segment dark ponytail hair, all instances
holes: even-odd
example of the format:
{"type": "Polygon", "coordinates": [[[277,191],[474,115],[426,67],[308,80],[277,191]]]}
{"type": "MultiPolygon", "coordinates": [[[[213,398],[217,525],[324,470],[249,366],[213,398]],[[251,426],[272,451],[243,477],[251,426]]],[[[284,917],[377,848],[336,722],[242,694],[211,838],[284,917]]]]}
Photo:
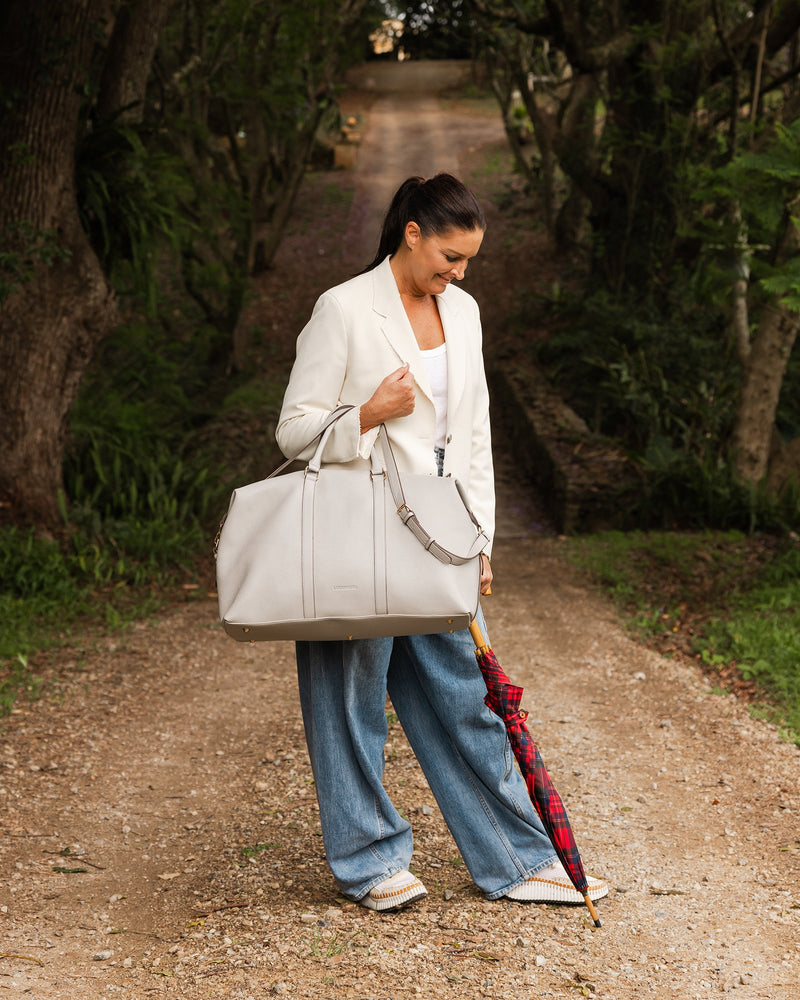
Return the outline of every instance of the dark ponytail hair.
{"type": "Polygon", "coordinates": [[[451,229],[459,229],[469,231],[486,229],[485,217],[474,195],[461,181],[447,173],[440,173],[427,180],[417,176],[408,178],[396,191],[383,222],[378,250],[374,260],[360,273],[365,273],[377,267],[386,257],[395,253],[402,242],[407,224],[412,220],[419,226],[422,236],[439,235],[451,229]]]}

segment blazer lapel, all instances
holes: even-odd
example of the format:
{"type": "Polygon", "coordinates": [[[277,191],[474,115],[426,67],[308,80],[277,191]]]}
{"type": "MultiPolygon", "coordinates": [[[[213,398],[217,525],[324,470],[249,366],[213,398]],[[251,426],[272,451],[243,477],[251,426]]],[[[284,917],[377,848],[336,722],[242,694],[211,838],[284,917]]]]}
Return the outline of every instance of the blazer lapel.
{"type": "Polygon", "coordinates": [[[408,362],[418,388],[432,402],[432,395],[427,368],[424,362],[412,328],[406,313],[387,257],[373,272],[373,310],[378,314],[381,331],[400,359],[401,364],[408,362]]]}
{"type": "Polygon", "coordinates": [[[466,368],[465,347],[466,340],[463,329],[460,328],[464,320],[456,300],[445,292],[436,297],[444,330],[447,347],[448,381],[448,424],[452,426],[465,389],[466,368]]]}

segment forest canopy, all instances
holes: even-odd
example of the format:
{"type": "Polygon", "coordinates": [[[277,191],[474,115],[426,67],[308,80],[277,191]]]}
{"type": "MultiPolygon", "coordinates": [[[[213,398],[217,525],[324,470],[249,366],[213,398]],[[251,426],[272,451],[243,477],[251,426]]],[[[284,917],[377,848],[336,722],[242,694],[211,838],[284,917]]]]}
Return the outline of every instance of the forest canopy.
{"type": "MultiPolygon", "coordinates": [[[[383,21],[396,26],[388,57],[473,59],[485,67],[514,155],[532,225],[541,221],[570,274],[569,294],[523,300],[528,321],[550,332],[530,345],[531,356],[597,432],[619,441],[640,470],[650,518],[667,523],[700,517],[712,523],[796,525],[800,425],[794,345],[800,320],[798,205],[800,194],[800,0],[569,3],[564,0],[415,0],[411,3],[358,0],[111,0],[8,0],[0,14],[4,50],[0,78],[5,113],[0,121],[0,261],[0,401],[7,431],[0,463],[0,507],[7,521],[57,526],[70,509],[99,502],[120,453],[147,468],[162,440],[166,455],[180,454],[189,429],[213,417],[214,406],[246,372],[251,333],[241,318],[254,277],[272,263],[309,165],[323,165],[341,125],[337,101],[347,67],[371,54],[368,38],[383,21]],[[82,401],[88,391],[93,402],[117,400],[98,428],[82,401]],[[146,368],[154,396],[135,410],[119,401],[143,398],[137,366],[146,368]]],[[[140,474],[137,489],[147,491],[153,468],[140,474]]]]}

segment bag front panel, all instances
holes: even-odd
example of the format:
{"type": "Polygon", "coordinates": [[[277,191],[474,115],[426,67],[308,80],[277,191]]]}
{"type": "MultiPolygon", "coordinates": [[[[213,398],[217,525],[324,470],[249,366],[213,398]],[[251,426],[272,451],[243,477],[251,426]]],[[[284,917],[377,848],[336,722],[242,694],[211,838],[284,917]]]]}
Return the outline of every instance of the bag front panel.
{"type": "Polygon", "coordinates": [[[297,472],[259,482],[236,490],[233,495],[226,520],[220,535],[217,557],[217,577],[220,618],[250,626],[268,620],[294,619],[302,605],[300,562],[301,519],[300,493],[304,473],[297,472]]]}
{"type": "MultiPolygon", "coordinates": [[[[304,487],[306,494],[305,503],[313,503],[312,536],[303,538],[303,546],[310,545],[313,550],[313,565],[311,575],[313,590],[313,608],[307,608],[307,613],[316,618],[339,618],[373,616],[376,612],[375,591],[375,553],[373,535],[373,491],[369,468],[350,470],[328,465],[321,469],[315,486],[308,479],[304,487]]],[[[304,526],[307,534],[309,523],[307,519],[304,526]]]]}
{"type": "MultiPolygon", "coordinates": [[[[323,467],[313,488],[305,472],[295,472],[235,490],[219,540],[217,570],[220,616],[229,634],[238,640],[295,639],[331,639],[430,632],[467,627],[478,608],[480,565],[477,557],[460,566],[442,564],[424,548],[398,516],[385,476],[375,478],[376,490],[368,468],[323,467]]],[[[409,475],[403,481],[406,500],[430,535],[445,548],[463,556],[475,541],[476,532],[452,479],[409,475]]]]}
{"type": "MultiPolygon", "coordinates": [[[[450,615],[460,613],[474,617],[479,603],[480,569],[479,556],[462,565],[443,564],[425,549],[400,518],[389,494],[387,502],[387,527],[388,603],[390,613],[412,616],[426,610],[431,614],[450,615]]],[[[407,475],[402,480],[407,507],[411,508],[427,532],[443,547],[459,555],[466,554],[475,540],[477,532],[452,480],[440,477],[407,475]]]]}

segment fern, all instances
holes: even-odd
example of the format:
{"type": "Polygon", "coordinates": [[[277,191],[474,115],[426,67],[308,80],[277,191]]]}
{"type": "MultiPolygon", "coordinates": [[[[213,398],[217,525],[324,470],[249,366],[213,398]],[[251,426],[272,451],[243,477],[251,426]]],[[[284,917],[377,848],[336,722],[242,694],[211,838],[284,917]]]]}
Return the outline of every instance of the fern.
{"type": "Polygon", "coordinates": [[[186,168],[180,159],[164,150],[158,136],[150,126],[120,121],[119,115],[92,124],[79,144],[76,167],[76,180],[81,221],[103,266],[118,292],[136,296],[144,303],[149,314],[154,316],[157,302],[157,265],[165,247],[177,248],[192,224],[180,204],[192,195],[186,168]]]}
{"type": "Polygon", "coordinates": [[[700,167],[687,177],[687,189],[692,191],[692,204],[703,203],[704,211],[687,222],[684,232],[691,238],[700,238],[709,252],[708,263],[717,270],[723,286],[729,284],[731,271],[744,256],[748,259],[756,286],[765,296],[795,311],[800,311],[800,255],[796,250],[798,239],[784,239],[787,227],[798,227],[797,205],[800,194],[800,118],[787,127],[777,123],[772,141],[761,150],[743,153],[721,168],[700,167]],[[738,205],[742,220],[732,220],[727,208],[734,202],[738,205]]]}

